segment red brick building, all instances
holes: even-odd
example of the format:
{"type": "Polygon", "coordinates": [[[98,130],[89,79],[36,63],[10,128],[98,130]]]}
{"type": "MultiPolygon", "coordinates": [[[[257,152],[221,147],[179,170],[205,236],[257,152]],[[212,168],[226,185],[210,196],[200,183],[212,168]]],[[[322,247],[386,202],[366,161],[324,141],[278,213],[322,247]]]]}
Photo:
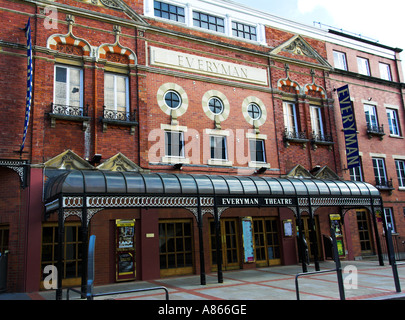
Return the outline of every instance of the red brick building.
{"type": "MultiPolygon", "coordinates": [[[[57,265],[64,286],[78,286],[86,276],[82,266],[86,261],[87,236],[96,234],[95,284],[127,280],[143,280],[183,274],[201,274],[202,284],[206,273],[239,268],[296,264],[303,253],[302,239],[307,238],[309,258],[317,261],[329,258],[325,236],[330,236],[330,225],[338,225],[341,258],[353,259],[362,256],[355,211],[348,209],[365,209],[367,219],[375,220],[382,208],[380,194],[374,184],[370,154],[380,153],[387,138],[397,144],[396,151],[384,151],[384,158],[398,165],[399,179],[393,166],[387,176],[394,179],[392,194],[383,195],[384,207],[392,208],[397,235],[404,233],[401,186],[402,134],[371,140],[360,130],[361,115],[356,115],[364,176],[352,183],[347,172],[340,114],[334,89],[341,84],[351,83],[354,100],[371,98],[396,113],[399,127],[403,125],[403,86],[395,60],[396,51],[386,47],[383,62],[390,64],[394,77],[389,80],[359,77],[354,70],[338,71],[333,59],[333,51],[338,44],[354,54],[361,52],[342,35],[333,34],[334,45],[328,32],[285,21],[248,8],[243,13],[236,4],[226,1],[212,3],[160,1],[57,1],[51,6],[37,2],[1,0],[0,10],[7,21],[0,37],[1,98],[0,165],[1,187],[0,206],[1,250],[9,250],[8,291],[30,291],[45,287],[46,265],[57,265]],[[27,61],[25,27],[30,17],[33,54],[32,106],[25,146],[21,153],[25,117],[27,61]]],[[[372,245],[366,254],[377,254],[382,227],[380,222],[377,230],[372,229],[372,245]]],[[[366,57],[380,61],[378,50],[372,51],[366,57]]]]}

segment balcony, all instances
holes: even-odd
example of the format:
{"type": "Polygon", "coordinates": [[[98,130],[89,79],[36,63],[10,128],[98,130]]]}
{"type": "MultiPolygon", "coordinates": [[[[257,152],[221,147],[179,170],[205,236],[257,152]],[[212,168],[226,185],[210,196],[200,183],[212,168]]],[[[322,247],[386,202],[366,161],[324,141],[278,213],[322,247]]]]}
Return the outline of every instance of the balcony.
{"type": "Polygon", "coordinates": [[[385,136],[384,130],[384,126],[372,125],[368,123],[367,124],[367,134],[370,140],[373,136],[381,137],[380,138],[380,140],[383,140],[384,134],[385,136]]]}
{"type": "Polygon", "coordinates": [[[110,125],[119,126],[130,127],[130,133],[132,136],[135,132],[135,127],[139,124],[136,120],[136,113],[134,112],[119,111],[117,110],[109,109],[105,106],[103,106],[103,118],[102,116],[101,121],[103,124],[103,132],[106,132],[109,124],[110,125]]]}
{"type": "Polygon", "coordinates": [[[313,150],[316,150],[319,145],[321,145],[328,146],[330,151],[332,150],[332,146],[334,145],[333,139],[331,135],[317,134],[314,131],[312,135],[311,143],[313,150]]]}
{"type": "Polygon", "coordinates": [[[88,117],[88,104],[84,108],[77,106],[63,105],[59,104],[51,103],[51,112],[47,114],[51,117],[51,128],[55,128],[57,119],[61,120],[65,120],[79,122],[83,122],[83,132],[87,129],[91,117],[88,117]]]}
{"type": "Polygon", "coordinates": [[[375,187],[381,191],[388,191],[390,195],[392,194],[392,190],[394,190],[393,185],[392,179],[388,180],[385,178],[376,178],[376,183],[375,187]]]}
{"type": "Polygon", "coordinates": [[[295,143],[302,144],[302,148],[306,148],[306,143],[309,142],[309,138],[308,140],[305,131],[303,132],[292,131],[288,131],[288,129],[285,129],[283,137],[283,141],[286,148],[290,147],[290,143],[295,143]]]}

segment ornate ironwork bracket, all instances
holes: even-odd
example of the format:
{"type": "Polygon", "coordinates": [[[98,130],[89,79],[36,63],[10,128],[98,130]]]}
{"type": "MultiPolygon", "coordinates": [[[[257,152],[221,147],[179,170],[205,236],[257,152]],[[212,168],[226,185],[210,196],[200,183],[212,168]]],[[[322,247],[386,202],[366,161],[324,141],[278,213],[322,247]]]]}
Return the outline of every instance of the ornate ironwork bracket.
{"type": "Polygon", "coordinates": [[[0,159],[0,167],[5,167],[10,169],[14,171],[19,175],[21,187],[24,189],[28,186],[29,161],[25,160],[16,160],[0,159]]]}

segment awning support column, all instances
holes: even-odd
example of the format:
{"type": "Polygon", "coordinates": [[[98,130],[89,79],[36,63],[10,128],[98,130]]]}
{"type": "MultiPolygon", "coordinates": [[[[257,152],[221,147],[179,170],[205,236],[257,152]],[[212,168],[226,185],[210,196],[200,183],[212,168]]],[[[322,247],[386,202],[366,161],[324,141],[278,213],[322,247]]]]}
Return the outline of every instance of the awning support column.
{"type": "Polygon", "coordinates": [[[312,212],[311,199],[309,198],[308,197],[309,214],[310,218],[309,220],[311,233],[310,231],[310,242],[308,245],[310,245],[311,241],[314,245],[312,249],[313,249],[314,258],[315,268],[316,271],[320,271],[320,267],[318,257],[318,238],[316,235],[314,216],[313,210],[312,212]]]}
{"type": "Polygon", "coordinates": [[[58,257],[57,264],[57,281],[56,300],[62,300],[62,281],[64,273],[63,263],[64,255],[64,212],[62,200],[62,197],[59,198],[58,221],[58,236],[57,257],[58,257]]]}
{"type": "Polygon", "coordinates": [[[297,213],[298,229],[299,233],[298,242],[300,257],[301,257],[302,269],[303,273],[304,273],[308,272],[306,260],[306,251],[303,233],[302,228],[303,228],[302,224],[300,208],[298,202],[298,197],[297,199],[297,207],[296,209],[297,213]]]}
{"type": "Polygon", "coordinates": [[[82,220],[82,268],[81,291],[81,298],[85,298],[87,294],[87,286],[88,270],[87,266],[88,266],[88,221],[87,201],[86,196],[83,197],[82,220]]]}
{"type": "MultiPolygon", "coordinates": [[[[381,244],[379,236],[377,223],[375,210],[373,200],[373,198],[370,198],[372,212],[371,212],[373,223],[374,230],[375,234],[375,238],[376,242],[378,255],[379,261],[380,266],[384,266],[383,257],[382,253],[381,244]]],[[[384,214],[383,209],[383,204],[382,199],[380,199],[381,203],[381,211],[382,216],[384,214]]],[[[385,222],[385,220],[383,216],[383,225],[385,222]]]]}
{"type": "Polygon", "coordinates": [[[202,214],[201,210],[200,197],[198,197],[198,206],[197,211],[199,238],[200,258],[200,281],[201,285],[206,285],[205,263],[204,255],[203,234],[203,221],[202,214]]]}
{"type": "Polygon", "coordinates": [[[216,246],[217,250],[216,255],[217,263],[218,283],[223,283],[223,279],[222,260],[222,246],[221,242],[220,225],[220,219],[218,213],[218,208],[216,204],[214,206],[214,214],[215,226],[216,246]]]}

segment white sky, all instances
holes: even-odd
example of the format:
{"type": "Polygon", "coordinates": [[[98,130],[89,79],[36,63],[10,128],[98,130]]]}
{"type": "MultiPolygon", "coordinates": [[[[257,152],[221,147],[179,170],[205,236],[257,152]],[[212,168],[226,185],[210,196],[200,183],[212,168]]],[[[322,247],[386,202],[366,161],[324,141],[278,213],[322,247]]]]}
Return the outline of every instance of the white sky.
{"type": "Polygon", "coordinates": [[[401,55],[403,61],[405,58],[405,1],[401,0],[386,0],[382,1],[358,0],[339,0],[335,1],[329,0],[232,0],[234,1],[278,16],[309,25],[314,26],[313,21],[318,22],[361,35],[365,37],[377,40],[382,44],[396,48],[404,49],[401,55]]]}

